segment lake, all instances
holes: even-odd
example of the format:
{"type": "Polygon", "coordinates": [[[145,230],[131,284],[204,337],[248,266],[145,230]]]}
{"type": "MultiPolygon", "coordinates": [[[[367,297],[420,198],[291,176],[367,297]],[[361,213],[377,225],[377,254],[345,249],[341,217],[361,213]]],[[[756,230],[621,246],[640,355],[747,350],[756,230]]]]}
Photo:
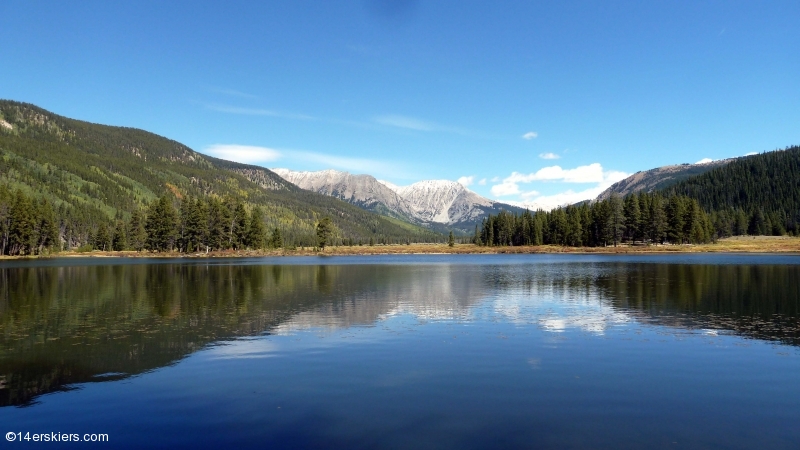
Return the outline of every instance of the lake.
{"type": "MultiPolygon", "coordinates": [[[[22,448],[25,433],[108,434],[108,442],[85,445],[94,448],[391,448],[714,449],[799,448],[800,437],[800,255],[681,255],[458,255],[220,259],[64,259],[0,262],[0,425],[22,448]]],[[[79,442],[48,442],[45,447],[81,447],[79,442]]]]}

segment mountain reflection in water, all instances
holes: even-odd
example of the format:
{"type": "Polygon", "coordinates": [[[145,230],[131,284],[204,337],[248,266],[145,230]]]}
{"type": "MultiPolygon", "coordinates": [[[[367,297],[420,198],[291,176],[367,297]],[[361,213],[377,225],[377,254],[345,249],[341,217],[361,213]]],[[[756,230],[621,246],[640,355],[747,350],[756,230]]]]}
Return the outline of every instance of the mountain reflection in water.
{"type": "Polygon", "coordinates": [[[444,259],[445,264],[361,264],[279,265],[280,259],[257,261],[226,260],[96,265],[74,263],[0,267],[0,406],[29,404],[44,393],[68,389],[76,383],[116,380],[172,364],[209,344],[244,336],[291,333],[306,328],[330,329],[372,325],[392,315],[410,314],[421,320],[470,321],[489,310],[508,321],[536,325],[554,333],[575,327],[599,335],[613,325],[635,321],[687,330],[711,330],[794,345],[799,344],[800,264],[675,264],[610,258],[587,261],[575,257],[554,263],[530,258],[484,259],[481,263],[459,264],[457,259],[444,259]]]}

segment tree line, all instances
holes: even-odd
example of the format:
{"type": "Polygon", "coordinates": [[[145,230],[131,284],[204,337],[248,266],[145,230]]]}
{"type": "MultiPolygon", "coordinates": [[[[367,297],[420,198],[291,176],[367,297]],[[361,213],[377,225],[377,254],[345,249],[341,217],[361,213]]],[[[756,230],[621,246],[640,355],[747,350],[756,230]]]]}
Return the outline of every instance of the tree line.
{"type": "Polygon", "coordinates": [[[592,203],[587,202],[546,211],[526,212],[516,215],[504,211],[496,215],[491,215],[483,221],[482,225],[476,228],[473,240],[476,244],[493,246],[550,245],[575,246],[605,246],[629,243],[677,244],[710,242],[718,237],[711,216],[702,209],[697,201],[686,196],[674,195],[666,197],[659,194],[639,193],[622,198],[613,194],[609,199],[592,203]]]}
{"type": "Polygon", "coordinates": [[[18,189],[14,192],[0,184],[0,255],[35,255],[72,248],[70,244],[79,243],[81,249],[112,251],[135,250],[193,252],[228,250],[279,248],[284,245],[282,233],[278,227],[268,231],[265,225],[264,214],[261,208],[256,206],[248,210],[243,203],[230,199],[183,197],[176,208],[173,196],[164,195],[150,204],[148,208],[133,210],[128,220],[99,221],[81,237],[75,237],[76,230],[70,229],[69,217],[60,217],[47,199],[31,196],[18,189]]]}

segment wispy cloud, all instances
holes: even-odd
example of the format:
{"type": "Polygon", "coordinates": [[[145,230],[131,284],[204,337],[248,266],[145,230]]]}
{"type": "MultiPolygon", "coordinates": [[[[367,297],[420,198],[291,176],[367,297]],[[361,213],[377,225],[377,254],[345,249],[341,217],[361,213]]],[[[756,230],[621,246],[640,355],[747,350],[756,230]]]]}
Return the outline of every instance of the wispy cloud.
{"type": "Polygon", "coordinates": [[[257,99],[258,97],[254,95],[237,90],[233,89],[223,88],[207,85],[201,85],[201,87],[207,91],[234,97],[249,99],[257,99]]]}
{"type": "Polygon", "coordinates": [[[382,115],[373,117],[371,122],[381,125],[408,130],[430,132],[440,132],[456,134],[469,137],[478,138],[491,138],[493,137],[478,130],[472,130],[446,125],[409,116],[391,114],[389,115],[382,115]]]}
{"type": "Polygon", "coordinates": [[[206,104],[205,107],[210,110],[224,113],[244,115],[265,116],[302,120],[317,120],[317,118],[309,115],[284,112],[266,109],[240,107],[216,104],[206,104]]]}
{"type": "Polygon", "coordinates": [[[337,169],[356,174],[368,174],[377,176],[406,179],[414,178],[404,164],[393,161],[385,161],[366,158],[355,158],[301,150],[283,149],[276,149],[267,147],[232,144],[217,144],[206,147],[203,153],[218,158],[245,164],[260,165],[266,167],[268,163],[272,163],[279,160],[293,165],[317,167],[321,169],[337,169]]]}
{"type": "Polygon", "coordinates": [[[547,160],[552,160],[559,159],[560,155],[550,152],[546,152],[548,153],[544,153],[538,154],[539,158],[547,160]]]}
{"type": "Polygon", "coordinates": [[[523,138],[521,139],[529,140],[536,139],[534,138],[538,137],[538,133],[533,131],[529,131],[521,136],[523,138]]]}
{"type": "Polygon", "coordinates": [[[364,158],[357,158],[340,156],[314,152],[289,150],[285,151],[287,158],[306,163],[311,163],[328,168],[335,168],[358,174],[369,174],[374,176],[397,177],[404,178],[405,168],[398,163],[364,158]]]}
{"type": "Polygon", "coordinates": [[[487,180],[486,178],[482,178],[479,182],[478,180],[478,185],[480,185],[482,186],[487,184],[487,180]]]}
{"type": "Polygon", "coordinates": [[[436,129],[437,125],[411,117],[396,115],[385,115],[383,116],[378,116],[373,119],[376,123],[389,126],[420,131],[432,131],[436,129]]]}
{"type": "Polygon", "coordinates": [[[468,187],[474,183],[475,176],[463,176],[459,178],[458,178],[457,182],[465,187],[468,187]]]}
{"type": "Polygon", "coordinates": [[[230,144],[217,144],[209,146],[205,149],[204,153],[217,158],[247,164],[258,164],[271,162],[280,159],[282,155],[279,151],[271,148],[257,146],[253,146],[230,144]]]}

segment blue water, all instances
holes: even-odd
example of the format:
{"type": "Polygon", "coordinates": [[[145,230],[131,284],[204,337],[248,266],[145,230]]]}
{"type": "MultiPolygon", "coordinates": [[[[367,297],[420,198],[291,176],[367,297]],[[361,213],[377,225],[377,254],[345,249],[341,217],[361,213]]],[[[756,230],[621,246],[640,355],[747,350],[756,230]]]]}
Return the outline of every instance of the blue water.
{"type": "MultiPolygon", "coordinates": [[[[798,328],[800,257],[760,255],[666,255],[642,256],[548,255],[476,255],[188,260],[114,260],[112,265],[84,259],[0,264],[2,344],[0,370],[1,432],[108,433],[110,442],[84,444],[117,448],[604,448],[798,448],[800,434],[800,334],[798,328]]],[[[81,447],[73,442],[39,445],[81,447]]]]}

